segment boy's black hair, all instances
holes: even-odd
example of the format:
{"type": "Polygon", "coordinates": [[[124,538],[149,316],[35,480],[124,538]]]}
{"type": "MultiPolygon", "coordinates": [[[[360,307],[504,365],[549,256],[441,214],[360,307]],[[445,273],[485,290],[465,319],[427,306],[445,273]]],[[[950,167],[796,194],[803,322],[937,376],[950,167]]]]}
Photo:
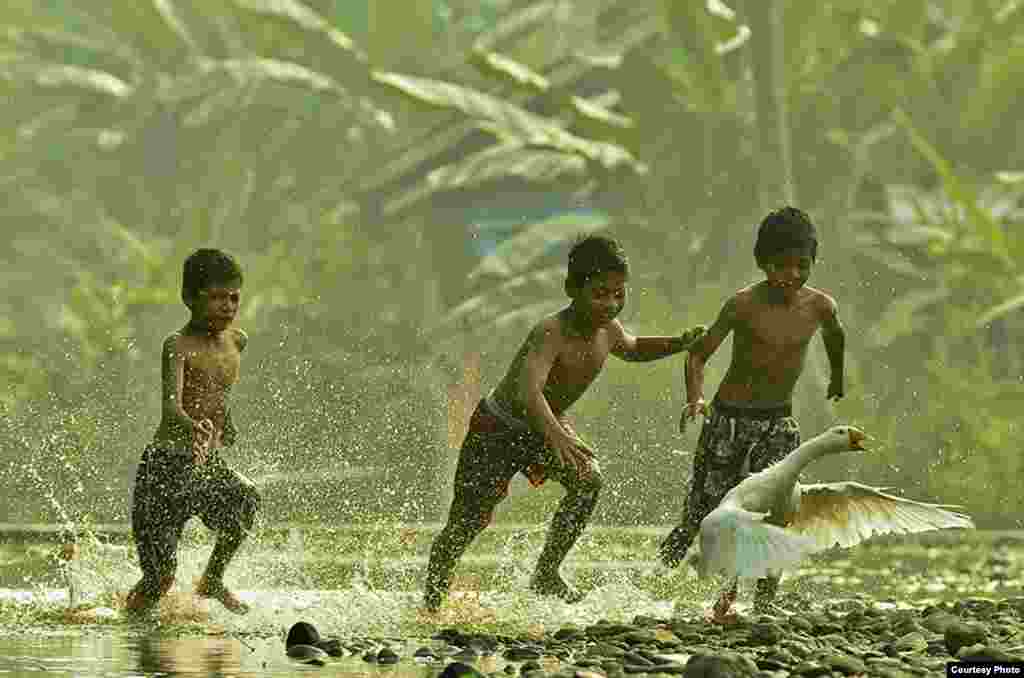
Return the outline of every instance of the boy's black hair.
{"type": "Polygon", "coordinates": [[[789,250],[803,250],[808,251],[812,260],[816,259],[818,243],[816,228],[806,213],[790,205],[770,212],[762,221],[758,230],[754,253],[755,259],[759,266],[764,266],[768,258],[789,250]]]}
{"type": "Polygon", "coordinates": [[[568,274],[566,284],[572,288],[582,288],[591,277],[612,271],[627,274],[629,270],[628,259],[622,246],[614,239],[606,236],[594,235],[587,235],[576,240],[568,255],[568,274]]]}
{"type": "Polygon", "coordinates": [[[243,274],[240,266],[236,259],[229,254],[218,249],[204,248],[195,251],[186,258],[183,266],[182,289],[182,300],[187,301],[196,298],[201,290],[219,284],[227,284],[236,283],[241,286],[243,279],[243,274]]]}

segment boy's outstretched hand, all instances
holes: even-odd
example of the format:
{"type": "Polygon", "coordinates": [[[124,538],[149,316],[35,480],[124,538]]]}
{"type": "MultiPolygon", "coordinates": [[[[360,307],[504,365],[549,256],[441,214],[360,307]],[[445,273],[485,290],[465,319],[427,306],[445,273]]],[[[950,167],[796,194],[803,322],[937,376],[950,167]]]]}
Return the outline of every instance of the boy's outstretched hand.
{"type": "Polygon", "coordinates": [[[826,397],[828,400],[836,402],[844,396],[844,386],[842,380],[833,379],[829,384],[826,397]]]}
{"type": "Polygon", "coordinates": [[[679,339],[683,345],[683,350],[689,350],[693,344],[700,340],[707,333],[707,328],[703,325],[697,325],[692,328],[683,332],[679,339]]]}
{"type": "Polygon", "coordinates": [[[702,397],[696,401],[685,405],[682,411],[679,424],[679,430],[681,434],[685,434],[688,426],[688,422],[694,419],[699,415],[706,415],[708,411],[708,404],[702,397]]]}
{"type": "Polygon", "coordinates": [[[574,469],[579,476],[584,478],[589,476],[594,462],[595,453],[580,437],[571,435],[548,435],[547,444],[555,454],[556,458],[564,467],[574,469]]]}

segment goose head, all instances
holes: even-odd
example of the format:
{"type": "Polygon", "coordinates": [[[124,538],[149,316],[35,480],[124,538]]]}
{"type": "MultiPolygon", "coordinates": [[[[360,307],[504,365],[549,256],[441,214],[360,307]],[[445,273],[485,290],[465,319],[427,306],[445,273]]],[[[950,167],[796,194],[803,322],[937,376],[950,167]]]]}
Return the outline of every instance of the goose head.
{"type": "Polygon", "coordinates": [[[869,438],[863,431],[855,427],[846,425],[839,425],[831,428],[807,442],[815,447],[816,456],[852,451],[866,451],[864,444],[869,438]]]}

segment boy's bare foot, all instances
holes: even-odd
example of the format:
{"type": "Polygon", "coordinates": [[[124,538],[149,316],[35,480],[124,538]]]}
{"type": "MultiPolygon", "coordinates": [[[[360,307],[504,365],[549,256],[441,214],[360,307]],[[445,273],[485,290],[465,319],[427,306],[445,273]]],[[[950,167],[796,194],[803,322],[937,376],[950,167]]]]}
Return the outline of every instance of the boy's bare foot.
{"type": "Polygon", "coordinates": [[[710,622],[724,625],[735,624],[739,622],[739,617],[732,607],[736,598],[736,594],[735,590],[729,590],[722,593],[711,609],[705,616],[710,622]]]}
{"type": "Polygon", "coordinates": [[[585,595],[573,587],[567,584],[558,573],[551,575],[534,575],[529,588],[533,592],[541,595],[557,597],[568,603],[573,604],[580,602],[585,598],[585,595]]]}
{"type": "Polygon", "coordinates": [[[218,601],[228,610],[236,614],[242,615],[250,612],[250,607],[220,582],[215,583],[211,582],[204,576],[200,580],[195,590],[196,594],[202,597],[210,598],[218,601]]]}
{"type": "Polygon", "coordinates": [[[158,593],[154,594],[151,586],[143,579],[136,583],[125,598],[123,608],[126,614],[133,616],[146,616],[151,614],[157,609],[161,596],[171,588],[174,581],[174,577],[165,577],[157,587],[158,593]]]}
{"type": "Polygon", "coordinates": [[[721,611],[717,605],[709,610],[705,611],[704,618],[710,623],[722,625],[737,625],[740,621],[740,617],[736,611],[730,608],[721,611]]]}

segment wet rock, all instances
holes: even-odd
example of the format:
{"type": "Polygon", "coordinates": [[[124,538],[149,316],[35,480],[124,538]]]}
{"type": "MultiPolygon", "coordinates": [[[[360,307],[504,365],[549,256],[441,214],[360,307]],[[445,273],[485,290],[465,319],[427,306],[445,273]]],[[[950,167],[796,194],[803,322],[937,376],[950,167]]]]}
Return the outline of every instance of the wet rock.
{"type": "Polygon", "coordinates": [[[806,659],[812,655],[812,648],[807,644],[797,640],[786,639],[779,643],[779,647],[789,651],[799,659],[806,659]]]}
{"type": "Polygon", "coordinates": [[[422,646],[414,650],[413,657],[417,658],[426,659],[436,660],[438,658],[434,651],[430,648],[422,646]]]}
{"type": "Polygon", "coordinates": [[[946,647],[950,655],[956,656],[961,647],[982,643],[987,639],[987,632],[984,626],[976,623],[958,621],[949,625],[944,633],[944,638],[946,647]]]}
{"type": "Polygon", "coordinates": [[[928,648],[928,642],[923,634],[917,631],[913,631],[902,636],[890,645],[895,653],[914,652],[922,652],[928,648]]]}
{"type": "Polygon", "coordinates": [[[453,662],[448,664],[440,674],[438,678],[483,678],[482,674],[474,667],[460,662],[453,662]]]}
{"type": "Polygon", "coordinates": [[[286,653],[288,657],[299,662],[306,664],[321,666],[325,665],[328,654],[319,648],[311,645],[299,644],[294,644],[286,649],[286,653]]]}
{"type": "Polygon", "coordinates": [[[385,647],[380,649],[377,655],[377,662],[381,664],[394,664],[399,662],[400,658],[395,651],[388,647],[385,647]]]}
{"type": "Polygon", "coordinates": [[[783,650],[776,649],[754,660],[759,669],[772,671],[783,670],[787,670],[798,663],[797,657],[783,650]]]}
{"type": "Polygon", "coordinates": [[[611,643],[599,642],[587,649],[587,654],[592,656],[609,657],[621,657],[625,655],[625,650],[611,643]]]}
{"type": "Polygon", "coordinates": [[[950,613],[942,611],[936,611],[924,617],[921,624],[924,628],[934,633],[944,634],[949,626],[959,621],[958,617],[950,613]]]}
{"type": "Polygon", "coordinates": [[[519,671],[524,674],[530,671],[542,670],[542,666],[536,660],[530,660],[523,663],[519,671]]]}
{"type": "Polygon", "coordinates": [[[1019,661],[1020,657],[1012,655],[1001,648],[995,646],[982,643],[972,645],[963,647],[956,655],[957,659],[965,661],[984,662],[1008,662],[1019,661]]]}
{"type": "Polygon", "coordinates": [[[656,634],[650,630],[633,630],[620,635],[620,639],[632,645],[652,643],[656,641],[656,634]]]}
{"type": "Polygon", "coordinates": [[[462,662],[471,662],[476,661],[479,657],[479,652],[474,647],[470,646],[463,649],[459,652],[452,656],[452,659],[462,662]]]}
{"type": "Polygon", "coordinates": [[[370,663],[376,663],[378,654],[376,651],[370,651],[365,653],[362,657],[363,660],[370,663]]]}
{"type": "Polygon", "coordinates": [[[541,651],[533,647],[517,646],[508,648],[503,655],[506,660],[511,661],[523,661],[539,659],[542,655],[541,651]]]}
{"type": "Polygon", "coordinates": [[[829,653],[819,658],[819,662],[829,667],[834,671],[847,675],[863,674],[867,672],[867,667],[865,663],[858,658],[852,656],[836,653],[829,653]]]}
{"type": "Polygon", "coordinates": [[[623,663],[638,666],[652,665],[654,663],[646,657],[636,652],[625,652],[622,656],[623,663]]]}
{"type": "Polygon", "coordinates": [[[985,598],[968,598],[959,602],[955,605],[954,610],[957,614],[970,616],[978,618],[982,618],[990,616],[996,612],[997,606],[995,601],[985,598]]]}
{"type": "Polygon", "coordinates": [[[816,661],[802,661],[791,669],[791,675],[804,676],[808,678],[815,678],[818,676],[825,676],[831,674],[831,669],[827,666],[816,661]]]}
{"type": "Polygon", "coordinates": [[[553,637],[558,640],[576,640],[585,636],[584,632],[580,629],[574,626],[567,626],[561,628],[554,633],[553,637]]]}
{"type": "Polygon", "coordinates": [[[735,653],[720,653],[718,654],[697,654],[690,658],[685,667],[683,674],[684,678],[753,678],[759,670],[751,659],[735,653]]]}
{"type": "Polygon", "coordinates": [[[750,633],[749,644],[755,646],[773,645],[779,642],[784,636],[784,632],[778,625],[771,623],[756,623],[751,626],[750,633]]]}

